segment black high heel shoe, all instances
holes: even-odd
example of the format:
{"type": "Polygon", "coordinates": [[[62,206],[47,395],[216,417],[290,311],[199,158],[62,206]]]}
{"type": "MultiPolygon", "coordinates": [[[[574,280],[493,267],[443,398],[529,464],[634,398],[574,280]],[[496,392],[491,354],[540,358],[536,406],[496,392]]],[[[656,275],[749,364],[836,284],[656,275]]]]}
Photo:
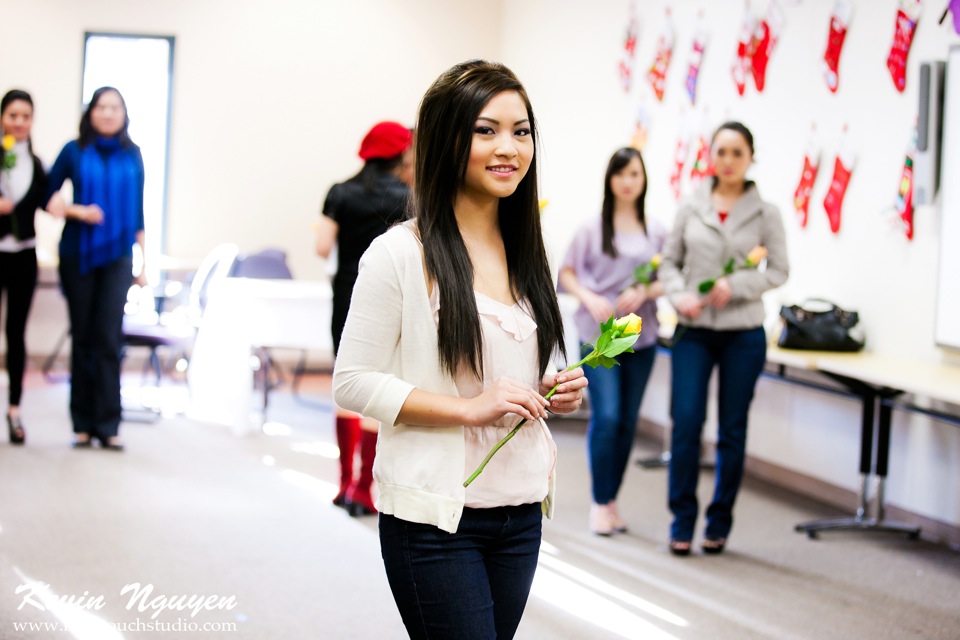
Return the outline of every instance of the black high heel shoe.
{"type": "Polygon", "coordinates": [[[7,414],[8,431],[10,444],[21,445],[25,443],[25,430],[19,416],[15,417],[7,414]]]}
{"type": "Polygon", "coordinates": [[[725,548],[726,538],[719,538],[713,539],[709,538],[705,538],[702,543],[702,550],[705,554],[716,555],[723,553],[725,548]]]}

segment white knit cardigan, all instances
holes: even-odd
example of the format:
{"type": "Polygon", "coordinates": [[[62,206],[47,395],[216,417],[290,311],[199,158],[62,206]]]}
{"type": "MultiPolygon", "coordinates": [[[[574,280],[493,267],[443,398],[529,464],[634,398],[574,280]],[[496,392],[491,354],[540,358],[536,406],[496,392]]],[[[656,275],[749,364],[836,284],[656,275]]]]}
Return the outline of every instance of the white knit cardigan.
{"type": "MultiPolygon", "coordinates": [[[[381,422],[374,468],[379,491],[378,510],[407,521],[430,524],[450,533],[456,532],[465,502],[464,475],[465,443],[463,426],[438,427],[397,424],[397,416],[410,393],[416,388],[435,393],[458,397],[455,381],[442,370],[437,340],[437,331],[428,295],[422,250],[410,222],[394,227],[374,241],[362,258],[334,370],[334,397],[337,405],[381,422]]],[[[552,518],[556,477],[551,477],[542,512],[552,518]]]]}

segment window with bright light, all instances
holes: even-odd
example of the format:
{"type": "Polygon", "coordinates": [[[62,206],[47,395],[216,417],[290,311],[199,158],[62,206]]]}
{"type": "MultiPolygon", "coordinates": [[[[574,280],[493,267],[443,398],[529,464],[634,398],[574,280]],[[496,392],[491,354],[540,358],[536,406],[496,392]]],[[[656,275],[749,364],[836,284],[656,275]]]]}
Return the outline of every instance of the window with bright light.
{"type": "Polygon", "coordinates": [[[130,121],[129,132],[131,139],[141,148],[145,169],[144,213],[148,278],[152,283],[159,279],[159,257],[163,253],[166,205],[167,166],[173,73],[174,37],[99,33],[86,33],[85,38],[82,95],[84,109],[97,88],[110,85],[119,90],[125,101],[130,121]]]}

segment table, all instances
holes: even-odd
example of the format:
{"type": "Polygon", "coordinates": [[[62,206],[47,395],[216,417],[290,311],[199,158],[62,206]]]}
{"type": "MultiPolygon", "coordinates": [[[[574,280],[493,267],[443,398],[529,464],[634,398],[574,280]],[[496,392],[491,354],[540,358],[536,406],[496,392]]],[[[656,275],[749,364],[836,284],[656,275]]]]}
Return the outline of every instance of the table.
{"type": "Polygon", "coordinates": [[[781,367],[779,376],[789,381],[830,391],[830,387],[791,378],[786,374],[785,367],[817,372],[841,384],[850,394],[859,398],[862,404],[861,421],[860,476],[859,505],[855,516],[823,519],[799,524],[794,529],[816,539],[818,532],[828,530],[868,530],[905,533],[911,538],[916,539],[921,531],[918,527],[886,519],[884,505],[884,491],[889,459],[892,413],[894,408],[920,412],[944,421],[960,424],[960,417],[895,400],[903,394],[913,394],[960,405],[960,368],[948,365],[924,363],[904,359],[890,358],[868,353],[845,353],[787,350],[771,345],[768,351],[768,361],[781,367]],[[872,517],[870,513],[870,476],[876,477],[876,495],[872,517]]]}
{"type": "Polygon", "coordinates": [[[188,371],[188,381],[191,393],[190,417],[198,420],[228,425],[237,436],[249,433],[255,428],[251,416],[253,393],[253,371],[250,358],[262,348],[314,349],[333,352],[330,325],[332,305],[332,291],[329,283],[312,281],[238,278],[225,278],[211,284],[188,371]]]}

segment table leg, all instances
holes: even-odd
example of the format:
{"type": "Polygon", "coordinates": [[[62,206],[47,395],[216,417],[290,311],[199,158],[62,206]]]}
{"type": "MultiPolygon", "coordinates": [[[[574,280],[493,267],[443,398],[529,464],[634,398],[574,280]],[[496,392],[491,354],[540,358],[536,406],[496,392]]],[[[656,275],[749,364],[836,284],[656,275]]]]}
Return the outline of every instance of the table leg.
{"type": "Polygon", "coordinates": [[[811,540],[817,538],[817,532],[827,530],[839,530],[862,529],[870,527],[872,520],[868,517],[869,501],[869,490],[873,456],[873,442],[877,396],[874,390],[856,381],[845,379],[840,379],[848,388],[859,396],[862,402],[860,460],[859,467],[860,477],[859,503],[855,516],[851,517],[825,518],[795,525],[795,532],[805,532],[811,540]]]}
{"type": "Polygon", "coordinates": [[[885,482],[888,470],[892,417],[893,406],[887,401],[900,394],[899,391],[886,389],[881,392],[879,412],[877,448],[876,474],[877,478],[876,507],[876,518],[874,528],[886,531],[906,533],[911,539],[918,539],[920,532],[920,528],[905,523],[888,520],[885,516],[884,498],[885,494],[885,482]]]}
{"type": "Polygon", "coordinates": [[[877,389],[860,381],[824,372],[828,376],[844,384],[847,388],[861,397],[862,403],[860,466],[861,479],[860,492],[860,504],[854,517],[829,518],[796,525],[795,531],[807,533],[809,538],[815,539],[819,531],[832,530],[862,530],[905,533],[913,540],[919,536],[919,528],[902,523],[889,521],[884,518],[884,487],[888,464],[892,405],[888,404],[888,399],[898,395],[900,391],[888,389],[877,389]],[[875,517],[869,517],[869,488],[871,472],[875,472],[877,478],[876,509],[875,517]],[[877,436],[876,449],[874,445],[875,422],[877,436]],[[879,416],[875,421],[876,408],[879,403],[879,416]],[[874,469],[873,460],[877,463],[874,469]]]}

